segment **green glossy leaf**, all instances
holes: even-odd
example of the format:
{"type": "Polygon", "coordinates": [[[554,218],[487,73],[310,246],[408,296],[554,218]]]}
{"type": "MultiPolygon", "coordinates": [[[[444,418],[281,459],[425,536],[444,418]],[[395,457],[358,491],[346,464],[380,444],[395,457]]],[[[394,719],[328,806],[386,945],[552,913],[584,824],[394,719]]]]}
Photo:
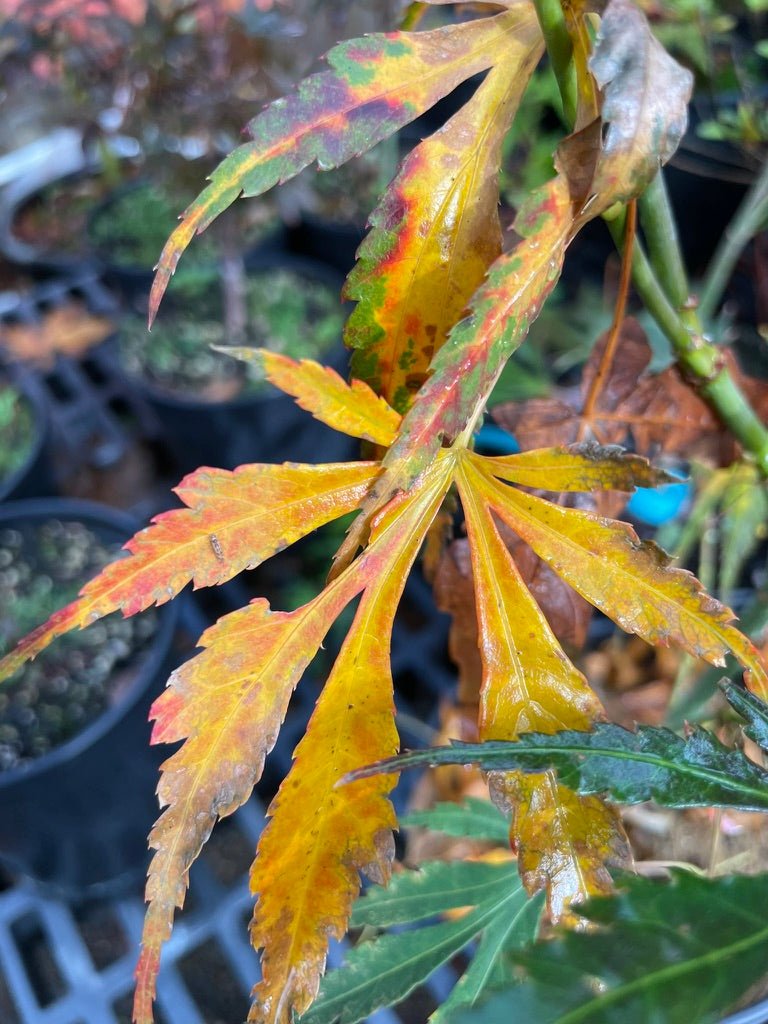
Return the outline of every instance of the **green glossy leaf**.
{"type": "Polygon", "coordinates": [[[475,905],[484,900],[502,896],[517,880],[517,869],[513,863],[497,864],[475,861],[436,861],[423,864],[418,870],[404,872],[394,876],[388,887],[374,886],[355,905],[350,922],[353,927],[368,925],[382,927],[419,921],[451,909],[475,905]]]}
{"type": "Polygon", "coordinates": [[[628,804],[654,800],[661,805],[675,807],[718,806],[752,810],[768,810],[768,773],[738,751],[727,748],[711,733],[698,727],[685,739],[664,728],[640,726],[636,733],[610,723],[600,723],[590,732],[568,730],[549,735],[535,733],[524,735],[514,742],[495,741],[478,744],[454,743],[450,746],[401,755],[350,776],[357,778],[380,771],[397,771],[420,765],[475,764],[487,771],[515,771],[538,772],[553,768],[564,785],[582,794],[606,794],[616,802],[628,804]]]}
{"type": "Polygon", "coordinates": [[[593,931],[567,933],[553,940],[536,943],[510,957],[526,972],[522,983],[502,991],[475,1009],[460,1009],[448,1016],[450,1024],[506,1024],[510,1022],[537,1024],[714,1024],[765,973],[768,954],[768,927],[763,910],[768,899],[768,875],[727,877],[712,880],[676,870],[670,883],[663,884],[639,877],[628,877],[622,882],[623,891],[613,897],[594,899],[579,909],[581,914],[599,926],[593,931]]]}
{"type": "Polygon", "coordinates": [[[512,980],[509,959],[503,954],[522,946],[535,938],[543,898],[534,898],[519,907],[514,913],[500,914],[486,927],[472,961],[447,998],[430,1019],[430,1024],[444,1024],[454,1009],[463,1006],[473,1006],[487,989],[497,987],[512,980]]]}
{"type": "Polygon", "coordinates": [[[727,699],[731,705],[749,724],[744,730],[747,736],[759,745],[764,751],[768,751],[768,705],[753,693],[743,687],[731,683],[726,680],[720,684],[727,699]]]}
{"type": "MultiPolygon", "coordinates": [[[[514,876],[503,892],[481,903],[466,915],[458,919],[395,934],[386,934],[372,941],[360,943],[349,955],[345,966],[326,975],[317,1000],[307,1013],[300,1018],[302,1024],[353,1024],[364,1019],[377,1009],[400,1001],[436,969],[466,946],[478,933],[501,917],[506,918],[517,916],[529,901],[520,881],[514,876]]],[[[529,915],[522,915],[521,927],[530,928],[529,915]]]]}
{"type": "Polygon", "coordinates": [[[403,827],[423,826],[438,832],[457,837],[468,837],[500,843],[507,844],[509,836],[509,822],[491,802],[468,797],[464,803],[441,802],[429,809],[411,812],[400,822],[403,827]]]}

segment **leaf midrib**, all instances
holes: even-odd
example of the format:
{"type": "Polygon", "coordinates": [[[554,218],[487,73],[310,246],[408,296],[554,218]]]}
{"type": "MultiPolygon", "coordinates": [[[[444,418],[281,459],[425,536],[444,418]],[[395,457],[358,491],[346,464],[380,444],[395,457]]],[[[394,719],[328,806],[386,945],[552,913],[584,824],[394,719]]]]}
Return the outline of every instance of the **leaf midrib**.
{"type": "MultiPolygon", "coordinates": [[[[284,137],[265,151],[260,149],[258,156],[247,161],[245,166],[238,166],[237,180],[242,184],[229,183],[219,186],[215,172],[211,177],[211,185],[205,190],[216,189],[215,196],[221,195],[219,189],[242,188],[243,179],[261,164],[277,158],[290,151],[306,136],[321,133],[330,124],[353,111],[389,98],[405,91],[414,84],[414,80],[409,79],[391,88],[384,89],[344,106],[337,106],[324,117],[306,124],[288,138],[284,137]]],[[[491,36],[448,62],[448,67],[469,64],[486,49],[503,51],[503,43],[507,36],[513,35],[520,27],[519,19],[511,20],[509,10],[498,15],[480,20],[489,22],[512,21],[509,26],[500,26],[500,35],[497,39],[491,36]]],[[[417,81],[423,83],[446,77],[446,64],[441,62],[433,72],[418,73],[417,81]]],[[[198,199],[190,208],[201,214],[207,212],[207,204],[201,206],[198,199]]],[[[321,73],[344,79],[343,74],[335,70],[321,73]]],[[[243,144],[242,149],[257,145],[256,140],[243,144]]],[[[476,73],[480,68],[466,74],[462,81],[476,73]]],[[[194,218],[185,214],[182,225],[194,218]]],[[[489,55],[487,67],[493,66],[493,60],[489,55]]],[[[288,94],[294,98],[298,93],[288,94]]],[[[314,156],[306,166],[312,163],[314,156]]]]}
{"type": "MultiPolygon", "coordinates": [[[[566,514],[563,508],[526,493],[525,499],[513,488],[509,488],[507,493],[500,494],[495,480],[490,477],[484,468],[480,467],[479,472],[490,495],[490,503],[499,514],[506,518],[505,514],[519,517],[533,525],[535,529],[564,545],[601,564],[606,562],[606,557],[592,550],[550,525],[524,504],[526,500],[546,505],[566,514]]],[[[610,561],[611,572],[618,575],[635,588],[644,590],[656,598],[656,607],[666,604],[671,604],[692,623],[705,626],[707,632],[716,636],[726,651],[733,647],[723,637],[729,633],[728,625],[707,617],[703,611],[689,608],[677,598],[659,589],[646,577],[639,574],[633,574],[617,561],[610,561]]],[[[595,603],[573,583],[566,581],[590,603],[595,603]]],[[[704,590],[698,592],[692,591],[691,596],[699,600],[708,595],[704,590]]],[[[660,633],[657,627],[647,631],[648,635],[660,633]]],[[[706,657],[702,653],[701,657],[713,663],[714,654],[706,657]]],[[[614,618],[604,604],[600,610],[614,618]]],[[[624,525],[613,520],[608,520],[611,524],[624,525]]],[[[616,540],[628,540],[625,534],[616,540]]],[[[548,565],[549,558],[540,555],[548,565]]],[[[619,550],[619,543],[613,543],[614,547],[619,550]]],[[[679,582],[672,575],[671,582],[679,582]]],[[[563,579],[562,572],[556,571],[563,579]]]]}
{"type": "MultiPolygon", "coordinates": [[[[508,745],[518,748],[521,757],[554,754],[574,754],[585,757],[598,756],[633,762],[638,762],[665,769],[672,775],[676,774],[724,786],[732,791],[757,797],[764,802],[755,810],[768,811],[768,773],[766,773],[766,789],[760,789],[736,779],[729,775],[686,762],[682,763],[666,759],[660,755],[641,752],[626,751],[608,747],[585,747],[578,744],[544,744],[526,748],[524,738],[508,745]]],[[[481,760],[475,756],[461,760],[461,747],[447,749],[452,755],[455,748],[459,752],[451,759],[442,754],[433,755],[441,763],[466,763],[473,760],[486,770],[522,770],[519,764],[495,765],[491,763],[495,753],[486,751],[481,760]]],[[[713,804],[710,798],[697,802],[668,804],[667,806],[689,807],[698,806],[732,806],[713,804]]],[[[619,801],[626,803],[644,802],[648,797],[630,797],[619,801]]],[[[579,791],[585,795],[602,791],[595,788],[581,789],[581,779],[579,791]]],[[[500,760],[515,755],[510,751],[497,754],[500,760]]],[[[541,766],[530,770],[534,772],[542,771],[541,766]]],[[[473,744],[473,749],[479,752],[482,748],[473,744]]],[[[755,765],[755,771],[760,771],[759,766],[755,765]]],[[[594,736],[596,732],[584,734],[594,736]]],[[[549,765],[557,770],[557,765],[549,765]]],[[[656,802],[663,802],[656,797],[656,802]]]]}
{"type": "MultiPolygon", "coordinates": [[[[440,943],[427,949],[423,949],[413,955],[410,961],[399,961],[376,975],[376,983],[389,978],[394,974],[400,973],[411,964],[439,949],[449,948],[446,957],[454,950],[463,948],[488,922],[521,894],[522,884],[518,883],[508,894],[500,899],[490,900],[480,904],[463,919],[464,923],[463,927],[459,927],[440,943]]],[[[357,996],[371,984],[371,978],[363,978],[352,988],[348,988],[329,1000],[321,1009],[331,1008],[340,999],[346,1002],[357,996]]],[[[404,998],[419,982],[417,981],[400,998],[404,998]]],[[[327,1013],[320,1020],[331,1020],[327,1013]]],[[[315,1024],[310,1017],[307,1024],[315,1024]]],[[[438,963],[429,972],[437,969],[438,963]]],[[[417,929],[422,932],[427,929],[417,929]]]]}
{"type": "Polygon", "coordinates": [[[754,934],[723,947],[679,963],[669,965],[650,974],[646,973],[630,982],[604,993],[558,1018],[552,1024],[579,1024],[590,1019],[592,1014],[616,1003],[628,996],[654,988],[701,969],[710,964],[717,964],[725,959],[729,960],[768,940],[768,925],[754,934]]]}

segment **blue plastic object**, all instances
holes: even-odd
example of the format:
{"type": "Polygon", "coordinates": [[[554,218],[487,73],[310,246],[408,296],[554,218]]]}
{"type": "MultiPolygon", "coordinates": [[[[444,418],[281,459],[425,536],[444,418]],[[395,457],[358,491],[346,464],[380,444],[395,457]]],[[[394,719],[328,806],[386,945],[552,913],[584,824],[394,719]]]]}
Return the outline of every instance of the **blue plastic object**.
{"type": "Polygon", "coordinates": [[[520,447],[514,436],[494,423],[486,422],[476,434],[476,449],[478,453],[491,456],[513,454],[520,452],[520,447]]]}
{"type": "Polygon", "coordinates": [[[693,493],[692,485],[689,481],[665,485],[658,488],[638,488],[632,497],[627,507],[627,511],[634,517],[652,526],[659,526],[677,517],[693,493]]]}

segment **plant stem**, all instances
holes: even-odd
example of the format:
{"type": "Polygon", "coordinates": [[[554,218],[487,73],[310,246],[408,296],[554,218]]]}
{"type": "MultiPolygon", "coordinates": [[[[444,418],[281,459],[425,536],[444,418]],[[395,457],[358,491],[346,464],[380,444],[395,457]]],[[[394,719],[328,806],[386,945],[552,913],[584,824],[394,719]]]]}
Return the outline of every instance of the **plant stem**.
{"type": "Polygon", "coordinates": [[[399,27],[400,31],[410,31],[416,28],[427,10],[427,4],[417,1],[410,3],[406,9],[401,19],[399,27]]]}
{"type": "MultiPolygon", "coordinates": [[[[710,405],[764,474],[768,477],[768,431],[731,375],[720,350],[705,338],[697,311],[689,301],[687,281],[673,216],[660,172],[640,199],[643,227],[651,252],[651,263],[636,238],[633,249],[633,282],[647,308],[671,343],[678,363],[697,391],[710,405]]],[[[577,91],[571,41],[560,0],[533,0],[561,94],[566,118],[572,126],[575,118],[577,91]]],[[[747,228],[768,205],[768,170],[764,170],[751,194],[753,198],[739,219],[741,231],[731,230],[732,239],[742,238],[747,228]]],[[[617,248],[622,251],[627,215],[625,209],[620,215],[606,220],[617,248]]],[[[716,304],[718,284],[716,280],[706,293],[709,307],[716,304]]],[[[734,259],[735,243],[728,250],[728,259],[734,259]]]]}
{"type": "MultiPolygon", "coordinates": [[[[634,244],[633,261],[633,282],[646,307],[669,340],[677,357],[687,372],[696,378],[709,379],[717,373],[721,360],[721,353],[717,348],[706,341],[700,333],[692,331],[683,321],[677,309],[672,305],[655,272],[640,242],[636,239],[634,244]]],[[[607,222],[609,230],[620,252],[623,243],[626,214],[623,210],[620,215],[607,222]]]]}
{"type": "Polygon", "coordinates": [[[617,298],[612,323],[602,356],[583,405],[580,435],[591,426],[591,421],[598,400],[608,377],[618,343],[624,319],[632,269],[632,256],[636,225],[636,203],[633,201],[628,204],[623,243],[621,273],[617,298]]]}
{"type": "MultiPolygon", "coordinates": [[[[670,303],[640,243],[636,239],[633,257],[633,282],[645,305],[671,343],[678,362],[697,390],[710,405],[746,451],[753,457],[761,472],[768,477],[768,431],[756,414],[724,363],[720,349],[706,340],[700,330],[690,328],[670,303]]],[[[609,229],[619,249],[623,240],[625,214],[609,222],[609,229]]]]}
{"type": "Polygon", "coordinates": [[[564,115],[569,125],[573,125],[576,119],[578,90],[575,69],[572,59],[573,47],[561,5],[560,0],[534,0],[534,4],[548,53],[562,98],[564,115]]]}
{"type": "Polygon", "coordinates": [[[689,301],[689,285],[681,254],[677,230],[662,169],[655,177],[638,200],[639,213],[648,248],[651,264],[660,271],[660,280],[668,299],[674,308],[683,309],[689,301]]]}
{"type": "Polygon", "coordinates": [[[741,252],[747,244],[768,218],[768,160],[757,177],[722,237],[709,266],[702,285],[699,307],[699,315],[705,323],[713,316],[741,252]]]}

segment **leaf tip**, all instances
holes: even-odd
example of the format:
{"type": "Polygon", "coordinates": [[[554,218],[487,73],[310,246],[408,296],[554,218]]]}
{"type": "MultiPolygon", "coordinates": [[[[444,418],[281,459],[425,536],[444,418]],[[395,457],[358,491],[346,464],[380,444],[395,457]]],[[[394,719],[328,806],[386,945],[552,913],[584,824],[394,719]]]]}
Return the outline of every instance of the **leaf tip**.
{"type": "Polygon", "coordinates": [[[136,985],[135,989],[132,1014],[132,1024],[154,1024],[153,1005],[156,993],[156,979],[159,971],[160,951],[156,944],[143,944],[135,972],[136,985]]]}

